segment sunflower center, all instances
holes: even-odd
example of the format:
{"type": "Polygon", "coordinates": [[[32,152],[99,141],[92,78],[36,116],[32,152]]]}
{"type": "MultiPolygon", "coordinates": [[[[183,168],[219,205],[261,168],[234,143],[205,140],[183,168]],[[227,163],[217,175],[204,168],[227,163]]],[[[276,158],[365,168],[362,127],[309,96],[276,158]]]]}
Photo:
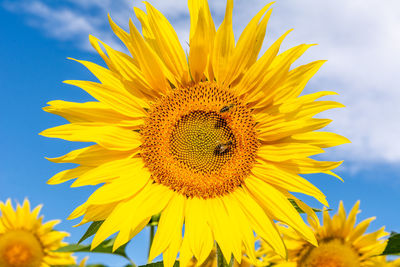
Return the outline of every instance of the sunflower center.
{"type": "Polygon", "coordinates": [[[5,267],[39,267],[41,264],[41,260],[43,256],[42,246],[36,237],[31,233],[21,230],[17,230],[8,232],[0,236],[0,266],[5,267]]]}
{"type": "Polygon", "coordinates": [[[233,191],[243,183],[244,179],[248,176],[253,165],[259,144],[254,127],[255,123],[251,112],[241,100],[228,90],[218,88],[216,84],[209,82],[204,82],[185,88],[178,88],[161,98],[152,106],[145,124],[140,131],[143,138],[141,155],[152,174],[153,180],[189,197],[209,198],[223,195],[233,191]]]}
{"type": "Polygon", "coordinates": [[[171,152],[175,159],[181,162],[194,170],[202,172],[214,172],[221,168],[233,155],[236,143],[235,137],[231,130],[227,125],[225,119],[215,112],[194,111],[180,118],[172,132],[170,141],[171,147],[171,152]]]}
{"type": "Polygon", "coordinates": [[[360,266],[358,254],[356,252],[352,247],[344,243],[343,239],[332,239],[332,240],[321,242],[319,246],[311,248],[310,250],[301,257],[298,263],[298,267],[358,267],[360,266]]]}

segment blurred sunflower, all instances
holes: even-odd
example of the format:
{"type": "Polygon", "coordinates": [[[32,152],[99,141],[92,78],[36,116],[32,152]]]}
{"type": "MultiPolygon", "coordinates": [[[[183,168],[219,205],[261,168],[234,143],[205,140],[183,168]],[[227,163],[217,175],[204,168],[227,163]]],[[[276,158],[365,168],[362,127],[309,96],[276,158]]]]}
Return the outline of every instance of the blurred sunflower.
{"type": "Polygon", "coordinates": [[[262,241],[258,254],[263,254],[265,258],[259,265],[266,266],[269,264],[279,267],[348,267],[385,266],[392,266],[386,264],[385,257],[375,257],[382,253],[386,245],[386,240],[381,239],[389,234],[384,231],[384,227],[375,232],[364,234],[369,225],[375,218],[373,217],[365,220],[356,225],[356,216],[359,211],[359,201],[354,205],[347,218],[342,202],[340,202],[338,213],[331,218],[326,210],[323,213],[323,226],[320,226],[317,220],[308,220],[315,234],[319,245],[318,247],[313,246],[308,243],[291,228],[283,226],[279,227],[288,250],[288,262],[282,259],[266,245],[262,241]]]}
{"type": "Polygon", "coordinates": [[[10,200],[7,200],[6,203],[0,202],[0,209],[1,213],[0,222],[0,267],[47,267],[61,265],[66,265],[75,264],[75,260],[70,253],[52,252],[67,244],[62,242],[63,238],[69,236],[68,233],[56,231],[52,228],[60,221],[55,220],[43,223],[43,217],[38,217],[41,207],[40,205],[31,211],[29,201],[26,199],[21,207],[19,203],[14,211],[10,200]]]}
{"type": "Polygon", "coordinates": [[[374,264],[373,264],[369,266],[378,267],[400,267],[400,258],[398,258],[394,260],[387,260],[386,256],[378,256],[380,257],[376,257],[375,261],[374,259],[374,264]]]}
{"type": "Polygon", "coordinates": [[[208,256],[216,240],[228,262],[232,253],[237,261],[241,261],[243,244],[250,258],[254,258],[254,230],[280,255],[285,257],[286,249],[273,220],[287,223],[309,242],[316,244],[315,237],[287,198],[290,198],[311,215],[312,210],[288,192],[299,192],[312,196],[327,206],[325,195],[298,174],[325,172],[334,175],[331,171],[341,162],[318,161],[307,157],[324,152],[323,148],[348,143],[347,139],[329,132],[313,132],[329,124],[331,120],[312,118],[315,114],[328,109],[342,107],[338,102],[314,100],[335,93],[325,91],[299,97],[306,84],[325,61],[317,61],[291,69],[291,65],[312,45],[301,44],[278,55],[280,45],[289,31],[282,36],[258,59],[271,11],[269,3],[253,17],[235,44],[232,26],[233,0],[228,0],[224,20],[216,31],[207,0],[188,0],[191,22],[188,59],[174,30],[165,17],[150,4],[145,2],[147,13],[135,7],[136,15],[141,23],[143,37],[131,21],[129,33],[121,29],[109,18],[112,29],[130,51],[131,56],[115,50],[91,36],[90,42],[106,63],[108,69],[87,61],[76,60],[85,66],[99,79],[100,83],[87,81],[65,81],[84,90],[99,101],[80,103],[52,100],[44,110],[64,117],[71,123],[42,131],[42,135],[71,141],[92,142],[97,144],[49,160],[59,163],[76,163],[81,166],[58,173],[48,181],[51,185],[78,178],[71,186],[102,185],[80,206],[71,214],[70,219],[84,216],[81,223],[105,220],[91,243],[94,248],[112,234],[119,232],[114,244],[114,250],[127,242],[146,226],[152,215],[162,213],[150,254],[150,261],[162,252],[165,266],[172,266],[179,251],[181,264],[186,265],[194,255],[200,265],[208,256]],[[184,239],[182,235],[183,223],[185,227],[184,239]]]}

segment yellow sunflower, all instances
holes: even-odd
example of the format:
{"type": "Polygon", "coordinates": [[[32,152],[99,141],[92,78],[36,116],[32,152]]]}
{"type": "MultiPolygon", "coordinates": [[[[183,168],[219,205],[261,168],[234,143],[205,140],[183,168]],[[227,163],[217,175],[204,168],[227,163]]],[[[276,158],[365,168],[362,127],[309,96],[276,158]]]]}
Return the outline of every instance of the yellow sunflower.
{"type": "Polygon", "coordinates": [[[0,209],[1,213],[0,222],[0,267],[47,267],[59,265],[66,265],[75,264],[75,260],[70,253],[52,252],[67,244],[62,242],[63,238],[70,235],[64,232],[56,231],[52,228],[60,221],[55,220],[43,223],[43,216],[38,218],[41,206],[38,206],[31,211],[29,201],[25,200],[22,206],[18,204],[14,211],[10,200],[7,200],[6,203],[0,202],[0,209]]]}
{"type": "Polygon", "coordinates": [[[375,232],[364,234],[369,225],[375,218],[373,217],[365,220],[356,225],[356,216],[359,211],[359,200],[351,210],[347,218],[342,202],[340,202],[338,213],[331,218],[326,210],[323,213],[323,226],[320,226],[318,220],[308,220],[318,241],[318,247],[309,244],[291,228],[283,226],[279,227],[288,250],[288,261],[283,260],[279,257],[266,245],[262,242],[258,253],[266,256],[260,265],[274,264],[272,266],[283,267],[347,267],[388,266],[384,257],[375,257],[382,253],[386,245],[386,240],[381,239],[389,234],[384,231],[384,227],[375,232]]]}
{"type": "Polygon", "coordinates": [[[344,137],[328,132],[314,132],[329,124],[331,120],[312,118],[320,111],[343,106],[334,101],[316,101],[319,97],[335,94],[327,91],[299,96],[309,80],[325,61],[317,61],[294,68],[290,67],[311,45],[302,44],[279,54],[279,46],[289,31],[282,36],[259,58],[259,53],[271,12],[269,3],[253,17],[235,44],[232,26],[233,0],[227,2],[225,18],[217,31],[206,0],[189,0],[191,25],[188,58],[174,30],[165,17],[149,3],[145,3],[147,12],[134,8],[142,27],[142,36],[130,20],[128,33],[121,29],[110,19],[112,29],[130,51],[131,56],[115,50],[91,36],[90,42],[106,63],[106,68],[87,61],[77,60],[91,71],[101,82],[81,81],[66,81],[66,83],[80,87],[94,97],[97,101],[82,103],[51,101],[44,110],[64,117],[71,123],[42,131],[41,135],[73,141],[91,142],[95,144],[49,160],[59,163],[76,163],[81,166],[58,173],[48,181],[51,185],[77,178],[71,187],[103,184],[88,199],[71,214],[70,219],[84,216],[81,223],[104,220],[92,243],[93,248],[118,231],[114,249],[124,244],[145,227],[152,215],[162,213],[150,254],[150,261],[162,252],[165,266],[172,266],[179,251],[181,264],[185,266],[194,255],[200,264],[207,258],[216,240],[228,262],[232,254],[240,263],[243,244],[249,257],[254,258],[254,230],[280,255],[285,257],[286,249],[273,220],[287,223],[309,242],[316,244],[315,237],[287,198],[293,199],[307,212],[312,213],[311,209],[291,195],[288,191],[308,194],[327,206],[324,194],[299,174],[330,172],[341,162],[318,161],[307,157],[324,152],[324,148],[348,142],[344,137]]]}

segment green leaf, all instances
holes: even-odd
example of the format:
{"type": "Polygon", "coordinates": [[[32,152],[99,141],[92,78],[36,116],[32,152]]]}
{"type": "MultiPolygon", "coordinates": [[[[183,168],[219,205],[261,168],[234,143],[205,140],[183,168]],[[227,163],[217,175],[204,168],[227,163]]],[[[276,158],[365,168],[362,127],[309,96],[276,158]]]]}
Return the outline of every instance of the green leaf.
{"type": "Polygon", "coordinates": [[[396,255],[400,254],[400,234],[398,233],[392,232],[388,240],[387,246],[386,247],[382,254],[383,255],[396,255]]]}
{"type": "MultiPolygon", "coordinates": [[[[160,262],[151,263],[144,265],[138,267],[162,267],[164,266],[163,261],[158,261],[160,262]]],[[[176,260],[173,266],[174,267],[179,267],[179,262],[177,261],[176,260]]]]}
{"type": "Polygon", "coordinates": [[[91,224],[85,233],[78,242],[78,244],[79,244],[88,238],[92,236],[97,233],[98,230],[102,224],[103,224],[104,220],[102,221],[96,221],[91,224]]]}
{"type": "Polygon", "coordinates": [[[88,245],[76,244],[71,244],[60,248],[55,252],[80,252],[101,253],[105,253],[110,254],[119,255],[129,260],[129,258],[126,253],[125,250],[127,244],[124,245],[119,248],[115,251],[113,253],[112,249],[115,239],[109,239],[104,241],[99,245],[99,246],[92,250],[89,248],[92,246],[88,245]]]}
{"type": "MultiPolygon", "coordinates": [[[[288,198],[290,199],[288,199],[293,206],[297,211],[297,212],[301,213],[305,213],[297,204],[295,201],[295,200],[288,198]]],[[[313,208],[311,209],[315,212],[320,212],[324,211],[321,209],[313,208]]],[[[327,209],[327,211],[329,211],[332,209],[327,209]]]]}

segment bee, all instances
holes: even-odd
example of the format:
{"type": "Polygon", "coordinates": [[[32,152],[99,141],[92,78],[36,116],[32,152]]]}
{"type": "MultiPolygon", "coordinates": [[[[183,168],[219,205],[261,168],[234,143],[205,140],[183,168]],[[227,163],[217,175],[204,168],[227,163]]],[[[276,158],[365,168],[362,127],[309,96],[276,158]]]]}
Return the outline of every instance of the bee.
{"type": "Polygon", "coordinates": [[[220,113],[228,112],[230,109],[234,107],[234,104],[229,104],[231,105],[225,106],[224,107],[220,109],[220,113]]]}
{"type": "Polygon", "coordinates": [[[230,148],[232,147],[233,143],[232,141],[227,141],[229,142],[219,142],[217,146],[216,145],[214,152],[215,150],[215,154],[220,155],[221,155],[229,151],[230,148]]]}

